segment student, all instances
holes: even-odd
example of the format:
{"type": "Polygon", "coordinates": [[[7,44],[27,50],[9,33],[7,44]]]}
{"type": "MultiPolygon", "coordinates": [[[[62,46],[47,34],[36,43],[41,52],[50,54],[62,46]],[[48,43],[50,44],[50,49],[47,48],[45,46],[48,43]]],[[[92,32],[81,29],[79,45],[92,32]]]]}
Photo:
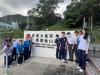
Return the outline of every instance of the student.
{"type": "Polygon", "coordinates": [[[69,61],[73,62],[73,57],[74,51],[73,46],[74,48],[74,38],[72,37],[70,32],[68,32],[67,35],[68,44],[69,56],[69,61]]]}
{"type": "Polygon", "coordinates": [[[75,62],[78,63],[78,48],[77,50],[78,46],[78,43],[79,33],[80,32],[76,31],[74,33],[74,47],[75,55],[76,59],[75,62]]]}
{"type": "Polygon", "coordinates": [[[82,33],[82,34],[79,38],[80,43],[79,41],[78,51],[78,55],[79,63],[79,67],[76,68],[79,68],[79,71],[82,72],[85,70],[86,66],[86,59],[88,52],[89,47],[88,38],[88,29],[87,28],[83,28],[82,33]]]}
{"type": "Polygon", "coordinates": [[[8,41],[6,42],[6,46],[3,46],[5,47],[1,50],[4,52],[4,65],[6,66],[6,59],[8,58],[8,59],[7,62],[8,61],[7,65],[8,63],[8,67],[10,67],[12,63],[12,48],[11,43],[12,42],[8,41]],[[7,55],[7,58],[6,57],[7,55]]]}
{"type": "Polygon", "coordinates": [[[30,42],[28,38],[26,37],[25,41],[24,42],[24,48],[25,46],[24,51],[24,61],[28,60],[29,56],[29,52],[30,42]]]}
{"type": "Polygon", "coordinates": [[[23,60],[24,48],[23,41],[21,39],[17,45],[16,50],[17,48],[17,59],[18,65],[21,64],[22,64],[23,60]]]}
{"type": "Polygon", "coordinates": [[[29,50],[29,59],[31,57],[31,53],[32,45],[35,43],[32,42],[32,38],[30,38],[32,37],[28,38],[30,43],[29,50]]]}
{"type": "Polygon", "coordinates": [[[65,32],[62,32],[62,36],[60,40],[60,45],[61,43],[59,56],[60,60],[64,59],[63,60],[66,62],[68,61],[66,61],[67,49],[67,38],[65,36],[65,32]]]}
{"type": "Polygon", "coordinates": [[[12,61],[16,61],[16,48],[18,43],[16,39],[14,38],[12,42],[13,49],[12,54],[12,61]]]}
{"type": "Polygon", "coordinates": [[[8,42],[12,43],[12,39],[9,37],[5,37],[7,38],[3,40],[3,47],[7,46],[7,42],[8,42]]]}
{"type": "Polygon", "coordinates": [[[79,36],[81,36],[83,34],[82,31],[79,31],[79,36]]]}
{"type": "Polygon", "coordinates": [[[58,34],[57,33],[55,42],[56,44],[56,48],[57,46],[56,51],[56,58],[59,59],[59,55],[60,47],[60,39],[58,34]]]}

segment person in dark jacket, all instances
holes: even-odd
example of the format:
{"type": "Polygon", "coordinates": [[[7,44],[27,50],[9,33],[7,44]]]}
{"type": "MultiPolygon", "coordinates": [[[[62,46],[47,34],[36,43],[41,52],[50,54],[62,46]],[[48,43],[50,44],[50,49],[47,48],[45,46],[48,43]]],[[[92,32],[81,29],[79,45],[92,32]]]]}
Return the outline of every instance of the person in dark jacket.
{"type": "Polygon", "coordinates": [[[65,36],[65,32],[62,32],[62,36],[60,40],[60,45],[61,43],[60,49],[60,51],[59,56],[61,61],[63,59],[66,63],[67,61],[66,62],[67,58],[66,60],[67,52],[67,42],[68,42],[66,37],[65,36]]]}
{"type": "Polygon", "coordinates": [[[60,46],[60,39],[58,34],[57,33],[55,41],[56,45],[56,58],[59,59],[60,46]]]}

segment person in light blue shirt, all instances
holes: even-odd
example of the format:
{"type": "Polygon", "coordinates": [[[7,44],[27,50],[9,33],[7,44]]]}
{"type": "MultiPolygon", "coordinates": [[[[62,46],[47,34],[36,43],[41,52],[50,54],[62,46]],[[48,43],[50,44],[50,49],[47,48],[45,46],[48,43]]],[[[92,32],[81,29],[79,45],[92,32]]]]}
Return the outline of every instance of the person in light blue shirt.
{"type": "Polygon", "coordinates": [[[26,38],[24,42],[24,61],[28,60],[29,56],[29,52],[30,48],[29,50],[30,46],[30,42],[28,38],[26,38]]]}
{"type": "Polygon", "coordinates": [[[23,41],[21,40],[20,39],[19,43],[18,43],[16,48],[17,52],[17,56],[18,58],[17,57],[18,64],[22,64],[23,60],[24,48],[23,41]]]}
{"type": "Polygon", "coordinates": [[[16,39],[14,38],[12,42],[13,49],[12,54],[12,61],[16,61],[16,48],[18,43],[16,39]]]}

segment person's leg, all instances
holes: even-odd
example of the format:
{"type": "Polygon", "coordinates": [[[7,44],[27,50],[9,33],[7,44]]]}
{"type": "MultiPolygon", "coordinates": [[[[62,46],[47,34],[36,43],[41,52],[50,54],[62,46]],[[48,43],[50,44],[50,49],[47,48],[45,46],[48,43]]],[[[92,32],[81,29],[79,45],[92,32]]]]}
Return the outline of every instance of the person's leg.
{"type": "Polygon", "coordinates": [[[17,57],[18,64],[20,64],[20,56],[17,57]]]}
{"type": "Polygon", "coordinates": [[[57,47],[56,52],[56,58],[59,59],[59,51],[57,47]]]}
{"type": "Polygon", "coordinates": [[[68,46],[69,54],[69,61],[71,61],[71,45],[68,46]]]}
{"type": "Polygon", "coordinates": [[[73,51],[72,47],[73,45],[71,43],[70,48],[70,58],[73,63],[73,51]]]}
{"type": "Polygon", "coordinates": [[[14,61],[14,49],[13,47],[12,54],[12,61],[14,61]]]}
{"type": "Polygon", "coordinates": [[[66,60],[66,51],[63,47],[62,52],[62,59],[66,60]]]}
{"type": "Polygon", "coordinates": [[[29,59],[31,56],[31,50],[29,50],[29,59]]]}
{"type": "Polygon", "coordinates": [[[27,48],[25,46],[24,53],[24,61],[27,60],[27,48]]]}
{"type": "Polygon", "coordinates": [[[31,56],[31,46],[30,44],[29,51],[29,59],[31,56]]]}
{"type": "Polygon", "coordinates": [[[24,47],[24,62],[26,60],[25,57],[25,51],[26,49],[24,47]]]}
{"type": "Polygon", "coordinates": [[[86,51],[82,50],[82,69],[85,70],[86,66],[86,51]]]}
{"type": "Polygon", "coordinates": [[[75,56],[76,58],[75,62],[78,63],[78,54],[77,45],[74,45],[75,56]]]}
{"type": "Polygon", "coordinates": [[[27,47],[26,52],[26,60],[28,60],[29,56],[29,47],[27,47]]]}
{"type": "Polygon", "coordinates": [[[16,61],[16,55],[17,57],[16,52],[16,47],[14,51],[14,57],[15,55],[14,61],[16,61]]]}
{"type": "Polygon", "coordinates": [[[62,50],[60,50],[59,53],[59,58],[61,61],[62,57],[62,50]]]}
{"type": "Polygon", "coordinates": [[[4,66],[6,66],[6,56],[4,56],[4,66]]]}
{"type": "Polygon", "coordinates": [[[64,50],[64,59],[66,62],[67,58],[67,56],[66,58],[67,54],[67,50],[64,50]]]}
{"type": "Polygon", "coordinates": [[[23,54],[22,52],[21,59],[22,64],[23,62],[23,54]]]}
{"type": "Polygon", "coordinates": [[[10,54],[8,57],[8,65],[9,67],[12,63],[12,56],[10,54]]]}
{"type": "Polygon", "coordinates": [[[79,63],[79,67],[82,67],[82,50],[78,50],[78,55],[79,63]]]}
{"type": "Polygon", "coordinates": [[[23,60],[23,54],[20,54],[20,64],[22,64],[23,60]]]}

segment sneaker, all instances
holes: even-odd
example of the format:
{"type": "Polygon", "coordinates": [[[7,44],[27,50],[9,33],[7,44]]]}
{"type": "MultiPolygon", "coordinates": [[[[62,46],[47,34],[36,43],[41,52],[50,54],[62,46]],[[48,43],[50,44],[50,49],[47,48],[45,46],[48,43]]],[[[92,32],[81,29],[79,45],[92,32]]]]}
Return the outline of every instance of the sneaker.
{"type": "Polygon", "coordinates": [[[79,69],[79,72],[84,72],[84,70],[83,69],[79,69]]]}
{"type": "Polygon", "coordinates": [[[75,68],[80,69],[82,67],[77,67],[75,68]]]}
{"type": "Polygon", "coordinates": [[[90,62],[87,61],[86,63],[88,64],[90,62]]]}
{"type": "Polygon", "coordinates": [[[61,60],[62,63],[66,61],[65,60],[61,60]]]}
{"type": "Polygon", "coordinates": [[[16,64],[19,66],[21,64],[16,64]]]}
{"type": "Polygon", "coordinates": [[[68,63],[67,59],[66,61],[65,59],[64,63],[68,63]]]}
{"type": "Polygon", "coordinates": [[[12,65],[8,66],[11,67],[12,67],[12,65]]]}

